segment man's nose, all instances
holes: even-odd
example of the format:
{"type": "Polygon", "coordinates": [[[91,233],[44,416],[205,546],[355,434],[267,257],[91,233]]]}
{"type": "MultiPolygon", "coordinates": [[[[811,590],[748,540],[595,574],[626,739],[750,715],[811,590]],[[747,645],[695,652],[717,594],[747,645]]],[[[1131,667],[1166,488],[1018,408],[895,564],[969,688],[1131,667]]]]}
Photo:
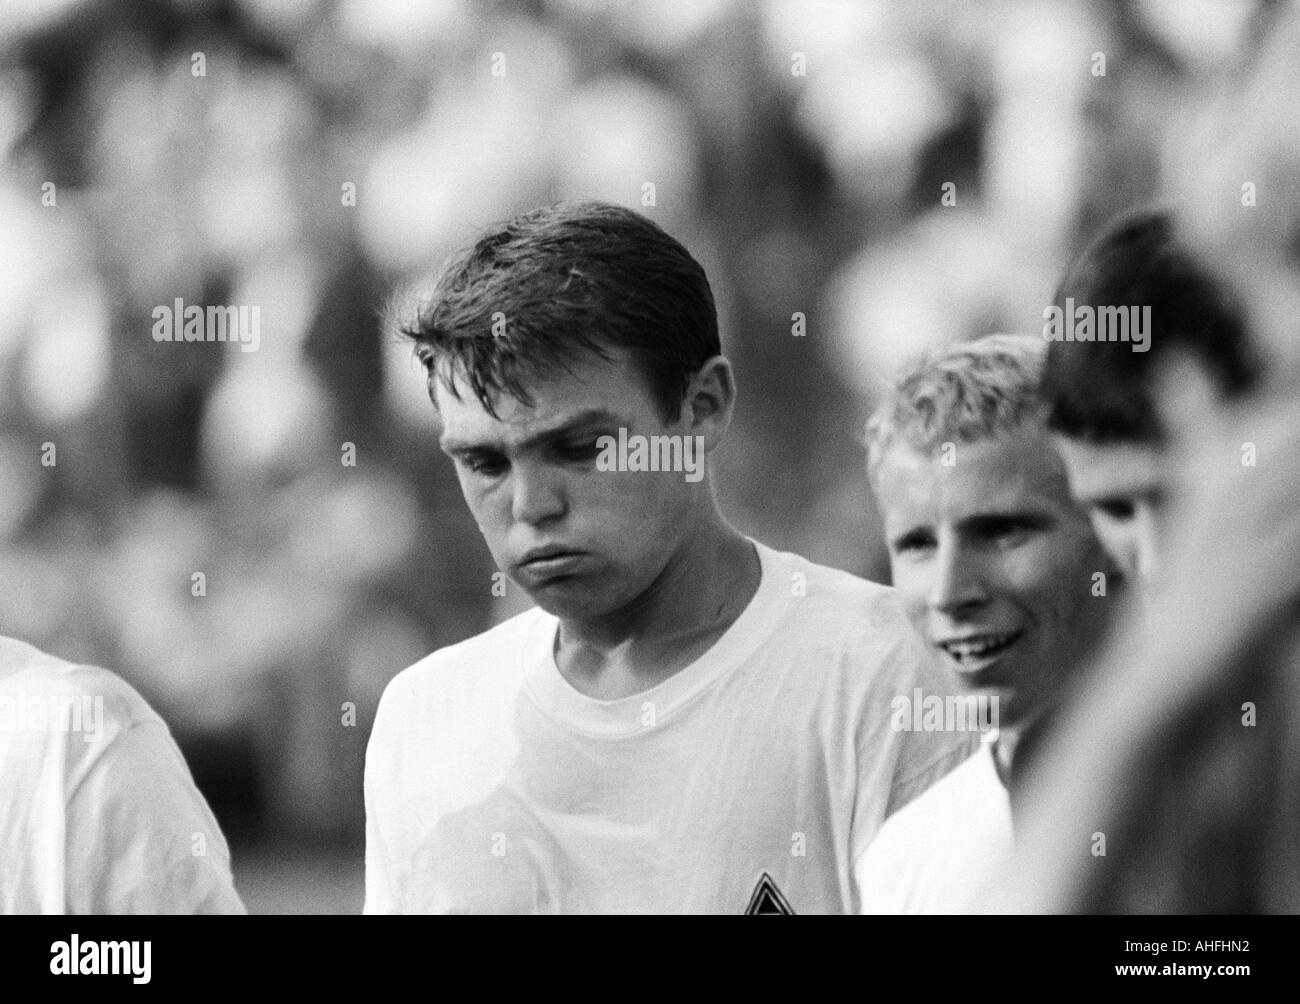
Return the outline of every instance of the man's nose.
{"type": "Polygon", "coordinates": [[[541,464],[516,464],[511,473],[512,498],[510,503],[514,521],[534,525],[540,524],[563,515],[567,507],[562,475],[541,464]]]}
{"type": "Polygon", "coordinates": [[[1123,578],[1136,584],[1141,584],[1137,524],[1132,520],[1118,520],[1105,517],[1094,510],[1090,514],[1090,522],[1095,535],[1123,578]]]}
{"type": "Polygon", "coordinates": [[[987,601],[987,588],[979,560],[969,549],[954,543],[941,545],[936,556],[935,576],[932,585],[929,598],[931,609],[948,614],[953,614],[976,607],[987,601]]]}
{"type": "Polygon", "coordinates": [[[1158,573],[1160,561],[1160,538],[1159,525],[1156,512],[1150,504],[1141,503],[1136,506],[1134,515],[1132,548],[1135,573],[1142,582],[1152,582],[1158,573]]]}

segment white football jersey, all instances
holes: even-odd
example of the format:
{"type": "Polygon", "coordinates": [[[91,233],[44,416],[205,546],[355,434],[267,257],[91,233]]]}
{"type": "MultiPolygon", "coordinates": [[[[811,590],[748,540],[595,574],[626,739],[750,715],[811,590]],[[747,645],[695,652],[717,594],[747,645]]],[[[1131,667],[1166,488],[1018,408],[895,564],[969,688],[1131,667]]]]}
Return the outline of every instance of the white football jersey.
{"type": "Polygon", "coordinates": [[[864,914],[959,914],[983,912],[994,883],[1013,857],[1013,833],[1010,795],[999,779],[991,742],[886,822],[861,862],[860,873],[864,914]]]}
{"type": "Polygon", "coordinates": [[[891,589],[756,544],[762,564],[761,584],[747,608],[703,657],[648,691],[618,700],[597,700],[579,693],[559,672],[552,652],[558,621],[536,608],[462,643],[436,652],[391,680],[381,703],[366,757],[366,913],[845,913],[860,908],[853,867],[886,817],[966,759],[977,742],[972,734],[896,731],[891,725],[891,702],[920,688],[943,694],[949,685],[908,626],[891,589]]]}
{"type": "Polygon", "coordinates": [[[23,643],[0,636],[0,914],[121,914],[244,913],[233,886],[227,845],[165,724],[131,686],[106,670],[69,664],[23,643]]]}

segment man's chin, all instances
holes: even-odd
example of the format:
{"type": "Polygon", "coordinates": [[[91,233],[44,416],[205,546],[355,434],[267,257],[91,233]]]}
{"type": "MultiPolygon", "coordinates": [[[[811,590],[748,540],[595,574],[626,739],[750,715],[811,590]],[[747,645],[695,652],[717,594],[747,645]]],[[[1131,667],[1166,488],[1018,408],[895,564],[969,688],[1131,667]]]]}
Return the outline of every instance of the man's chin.
{"type": "Polygon", "coordinates": [[[521,587],[533,602],[544,611],[562,620],[583,621],[596,619],[610,612],[609,597],[575,577],[561,577],[536,585],[521,587]]]}
{"type": "Polygon", "coordinates": [[[974,700],[976,713],[978,717],[981,732],[1002,730],[1014,726],[1023,714],[1023,702],[1012,687],[965,687],[965,696],[974,700]]]}

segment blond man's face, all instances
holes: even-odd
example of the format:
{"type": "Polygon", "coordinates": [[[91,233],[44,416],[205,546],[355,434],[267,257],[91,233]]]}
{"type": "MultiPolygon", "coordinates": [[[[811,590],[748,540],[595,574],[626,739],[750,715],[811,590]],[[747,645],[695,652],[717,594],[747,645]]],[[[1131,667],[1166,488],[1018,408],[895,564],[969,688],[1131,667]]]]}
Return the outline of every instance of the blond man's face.
{"type": "Polygon", "coordinates": [[[900,440],[886,446],[874,470],[873,481],[885,524],[894,584],[916,632],[972,691],[999,697],[999,718],[1004,728],[1026,723],[1040,711],[1108,623],[1113,603],[1114,567],[1095,536],[1085,513],[1071,499],[1063,466],[1045,432],[1035,426],[974,443],[955,443],[951,454],[924,455],[900,440]],[[1106,582],[1105,595],[1098,595],[1097,582],[1106,582]]]}

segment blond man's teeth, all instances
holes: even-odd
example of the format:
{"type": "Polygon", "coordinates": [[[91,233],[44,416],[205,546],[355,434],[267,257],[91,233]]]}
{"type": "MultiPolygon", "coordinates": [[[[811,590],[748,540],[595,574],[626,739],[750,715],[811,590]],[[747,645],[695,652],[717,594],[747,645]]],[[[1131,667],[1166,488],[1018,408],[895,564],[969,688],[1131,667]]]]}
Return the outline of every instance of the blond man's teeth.
{"type": "Polygon", "coordinates": [[[942,643],[941,647],[953,657],[961,660],[981,657],[1004,648],[1018,636],[1017,632],[985,635],[957,642],[948,642],[942,643]]]}

